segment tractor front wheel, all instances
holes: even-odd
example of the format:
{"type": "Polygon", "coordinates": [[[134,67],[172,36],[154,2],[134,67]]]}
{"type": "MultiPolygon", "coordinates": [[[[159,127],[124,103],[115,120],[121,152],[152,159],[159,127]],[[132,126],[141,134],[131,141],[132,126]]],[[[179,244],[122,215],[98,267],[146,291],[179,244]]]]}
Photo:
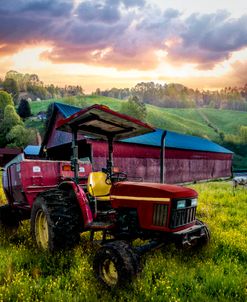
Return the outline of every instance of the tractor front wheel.
{"type": "Polygon", "coordinates": [[[95,256],[93,265],[95,273],[100,282],[104,285],[109,288],[115,288],[119,286],[122,286],[131,281],[132,277],[136,275],[139,270],[139,259],[138,255],[134,252],[133,248],[127,243],[123,241],[116,241],[114,242],[106,243],[98,250],[95,256]]]}
{"type": "Polygon", "coordinates": [[[78,243],[80,236],[80,231],[79,227],[80,221],[80,210],[74,200],[69,196],[68,192],[55,189],[41,193],[36,199],[32,207],[31,214],[31,230],[32,236],[37,245],[40,249],[52,251],[59,250],[67,248],[71,248],[78,243]]]}
{"type": "Polygon", "coordinates": [[[203,236],[199,239],[198,246],[201,247],[207,245],[209,243],[211,238],[211,234],[209,229],[207,225],[208,224],[203,223],[201,220],[197,219],[196,220],[196,224],[198,225],[202,225],[203,227],[203,232],[204,232],[203,236]]]}
{"type": "Polygon", "coordinates": [[[0,229],[1,237],[5,237],[8,238],[16,234],[17,230],[19,226],[19,220],[16,214],[9,204],[5,204],[7,205],[0,206],[0,229]]]}

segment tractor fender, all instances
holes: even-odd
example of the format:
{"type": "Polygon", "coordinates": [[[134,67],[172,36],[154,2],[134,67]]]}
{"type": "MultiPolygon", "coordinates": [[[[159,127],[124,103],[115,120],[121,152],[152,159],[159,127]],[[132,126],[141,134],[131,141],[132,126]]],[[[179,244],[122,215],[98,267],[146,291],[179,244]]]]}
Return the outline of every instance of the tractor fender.
{"type": "Polygon", "coordinates": [[[84,191],[79,185],[72,181],[65,181],[60,184],[59,184],[58,188],[62,190],[67,190],[65,191],[71,190],[74,194],[76,198],[76,200],[80,208],[83,219],[84,224],[84,228],[85,228],[90,224],[93,222],[93,217],[89,204],[87,197],[84,191]]]}

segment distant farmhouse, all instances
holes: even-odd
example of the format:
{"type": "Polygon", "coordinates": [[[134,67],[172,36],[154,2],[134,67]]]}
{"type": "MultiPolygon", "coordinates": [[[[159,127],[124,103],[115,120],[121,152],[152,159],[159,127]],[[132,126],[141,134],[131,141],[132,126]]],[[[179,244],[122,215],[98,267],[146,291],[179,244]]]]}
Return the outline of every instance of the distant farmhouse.
{"type": "MultiPolygon", "coordinates": [[[[193,136],[185,135],[170,131],[167,131],[167,135],[165,140],[164,159],[164,178],[166,183],[177,183],[190,182],[202,180],[215,179],[231,177],[232,159],[233,153],[217,144],[205,139],[193,136]]],[[[124,140],[120,142],[116,142],[114,146],[114,165],[128,174],[129,179],[139,179],[152,182],[159,182],[160,178],[160,153],[161,137],[164,131],[157,128],[155,132],[124,140]]],[[[79,111],[81,108],[58,103],[54,103],[52,116],[41,147],[40,156],[46,155],[49,159],[66,160],[70,160],[71,150],[71,134],[56,130],[58,121],[71,115],[79,111]]],[[[100,170],[106,166],[106,162],[107,146],[105,142],[93,139],[83,136],[79,136],[79,157],[84,160],[90,160],[93,166],[93,170],[100,170]]]]}

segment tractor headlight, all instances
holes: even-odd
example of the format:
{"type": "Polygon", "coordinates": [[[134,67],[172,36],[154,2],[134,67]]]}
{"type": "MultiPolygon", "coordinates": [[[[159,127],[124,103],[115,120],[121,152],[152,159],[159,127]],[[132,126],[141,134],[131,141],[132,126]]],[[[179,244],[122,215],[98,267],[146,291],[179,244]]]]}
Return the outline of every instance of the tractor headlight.
{"type": "Polygon", "coordinates": [[[197,206],[197,198],[193,198],[195,199],[191,199],[191,206],[193,207],[197,206]]]}
{"type": "Polygon", "coordinates": [[[177,203],[177,209],[182,209],[186,207],[186,200],[178,200],[177,203]]]}

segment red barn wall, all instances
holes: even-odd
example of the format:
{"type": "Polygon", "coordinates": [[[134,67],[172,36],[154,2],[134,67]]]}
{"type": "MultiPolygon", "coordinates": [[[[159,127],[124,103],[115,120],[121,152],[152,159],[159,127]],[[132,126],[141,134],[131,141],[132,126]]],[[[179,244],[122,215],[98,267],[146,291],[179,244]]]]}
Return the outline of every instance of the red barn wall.
{"type": "MultiPolygon", "coordinates": [[[[165,182],[170,183],[176,183],[189,182],[201,180],[222,178],[231,176],[232,155],[228,154],[198,151],[165,148],[165,182]]],[[[141,178],[145,181],[155,182],[159,182],[160,178],[160,149],[156,147],[133,144],[121,143],[116,143],[114,146],[114,166],[118,167],[123,171],[127,172],[130,179],[141,178]]],[[[92,143],[93,157],[93,166],[95,171],[100,169],[106,166],[107,148],[106,143],[93,141],[92,143]]]]}

